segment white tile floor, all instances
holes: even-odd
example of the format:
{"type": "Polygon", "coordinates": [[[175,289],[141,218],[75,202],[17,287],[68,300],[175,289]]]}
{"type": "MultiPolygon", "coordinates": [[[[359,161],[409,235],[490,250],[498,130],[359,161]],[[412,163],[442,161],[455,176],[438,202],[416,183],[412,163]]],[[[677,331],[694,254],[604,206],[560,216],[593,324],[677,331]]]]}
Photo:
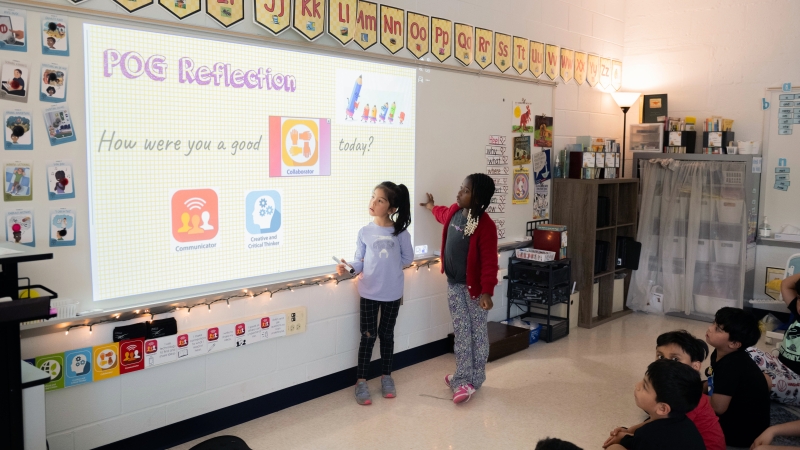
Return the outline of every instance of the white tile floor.
{"type": "Polygon", "coordinates": [[[378,378],[370,381],[374,404],[366,407],[357,405],[349,388],[174,448],[184,450],[215,435],[235,435],[244,439],[252,449],[280,448],[285,449],[433,449],[472,448],[495,449],[533,448],[538,439],[550,436],[569,440],[586,449],[598,449],[613,426],[637,424],[645,416],[633,402],[633,388],[655,356],[655,339],[662,332],[684,328],[702,339],[709,324],[681,318],[651,316],[636,313],[591,330],[575,328],[568,337],[553,343],[538,342],[527,350],[491,363],[487,367],[487,382],[467,404],[454,405],[442,377],[454,369],[454,356],[449,354],[394,372],[399,398],[388,400],[380,397],[380,384],[378,378]]]}

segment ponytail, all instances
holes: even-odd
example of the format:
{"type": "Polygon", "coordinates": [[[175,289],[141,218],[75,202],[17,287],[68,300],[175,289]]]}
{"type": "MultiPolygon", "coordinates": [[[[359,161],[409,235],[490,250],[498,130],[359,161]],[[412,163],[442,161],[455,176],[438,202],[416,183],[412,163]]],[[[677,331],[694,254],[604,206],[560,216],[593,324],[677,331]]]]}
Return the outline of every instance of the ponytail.
{"type": "Polygon", "coordinates": [[[394,222],[394,231],[393,235],[397,236],[408,228],[411,223],[410,195],[407,187],[403,184],[398,185],[389,181],[385,181],[377,186],[385,191],[391,208],[397,208],[390,216],[394,222]]]}

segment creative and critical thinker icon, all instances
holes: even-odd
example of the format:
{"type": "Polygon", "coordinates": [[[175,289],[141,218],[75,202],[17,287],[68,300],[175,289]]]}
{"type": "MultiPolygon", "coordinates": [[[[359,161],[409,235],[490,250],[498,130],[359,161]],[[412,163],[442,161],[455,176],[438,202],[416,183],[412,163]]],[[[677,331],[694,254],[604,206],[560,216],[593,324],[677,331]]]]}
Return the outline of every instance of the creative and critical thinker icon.
{"type": "Polygon", "coordinates": [[[172,220],[172,235],[175,241],[182,242],[208,241],[217,237],[219,225],[218,208],[218,196],[215,189],[207,188],[203,189],[189,189],[173,191],[171,200],[172,220]]]}
{"type": "Polygon", "coordinates": [[[89,373],[91,369],[91,363],[89,359],[83,354],[78,353],[73,356],[70,365],[70,369],[69,376],[80,376],[85,375],[89,373]]]}
{"type": "Polygon", "coordinates": [[[282,210],[281,197],[280,192],[273,190],[264,190],[262,191],[252,191],[248,193],[245,200],[246,216],[246,228],[249,234],[256,235],[270,233],[274,233],[281,229],[282,221],[281,208],[282,210]]]}
{"type": "Polygon", "coordinates": [[[271,116],[269,120],[270,138],[270,177],[297,176],[330,175],[330,119],[317,119],[289,118],[277,116],[271,116]]]}

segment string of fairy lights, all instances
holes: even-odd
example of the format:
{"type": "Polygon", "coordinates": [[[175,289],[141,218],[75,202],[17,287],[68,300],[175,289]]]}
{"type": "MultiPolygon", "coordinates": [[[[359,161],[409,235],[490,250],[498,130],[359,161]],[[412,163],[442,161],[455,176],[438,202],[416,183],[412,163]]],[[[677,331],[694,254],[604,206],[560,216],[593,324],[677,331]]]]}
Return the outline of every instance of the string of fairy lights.
{"type": "MultiPolygon", "coordinates": [[[[212,305],[223,302],[230,308],[230,300],[253,298],[268,294],[270,299],[276,294],[285,291],[294,292],[295,290],[333,283],[336,287],[342,282],[355,279],[358,275],[350,275],[337,277],[333,274],[321,279],[314,278],[288,284],[278,288],[269,287],[258,292],[245,289],[241,293],[208,301],[205,300],[191,305],[183,305],[169,306],[162,309],[152,309],[135,310],[128,313],[117,313],[110,318],[83,324],[77,324],[68,326],[65,331],[65,335],[69,335],[70,330],[87,327],[91,335],[94,326],[106,323],[128,321],[139,317],[150,316],[151,323],[156,316],[170,313],[185,309],[189,314],[193,309],[206,308],[210,314],[212,305]]],[[[402,270],[415,269],[416,272],[425,267],[429,272],[431,266],[442,262],[438,257],[424,262],[416,262],[406,267],[402,270]]]]}

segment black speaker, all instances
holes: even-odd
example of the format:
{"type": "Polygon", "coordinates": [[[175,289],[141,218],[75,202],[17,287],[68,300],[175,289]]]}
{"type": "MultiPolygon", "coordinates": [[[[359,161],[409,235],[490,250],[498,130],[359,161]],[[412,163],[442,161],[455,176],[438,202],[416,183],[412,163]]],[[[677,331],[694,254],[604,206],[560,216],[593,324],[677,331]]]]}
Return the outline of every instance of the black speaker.
{"type": "Polygon", "coordinates": [[[600,196],[597,203],[597,217],[596,228],[602,228],[607,227],[611,225],[611,207],[610,198],[606,197],[600,196]]]}
{"type": "Polygon", "coordinates": [[[595,274],[603,272],[607,270],[608,255],[610,243],[606,241],[600,241],[596,241],[595,249],[594,272],[595,274]]]}
{"type": "Polygon", "coordinates": [[[616,248],[616,267],[634,270],[638,270],[640,256],[642,244],[629,237],[617,237],[616,248]]]}

